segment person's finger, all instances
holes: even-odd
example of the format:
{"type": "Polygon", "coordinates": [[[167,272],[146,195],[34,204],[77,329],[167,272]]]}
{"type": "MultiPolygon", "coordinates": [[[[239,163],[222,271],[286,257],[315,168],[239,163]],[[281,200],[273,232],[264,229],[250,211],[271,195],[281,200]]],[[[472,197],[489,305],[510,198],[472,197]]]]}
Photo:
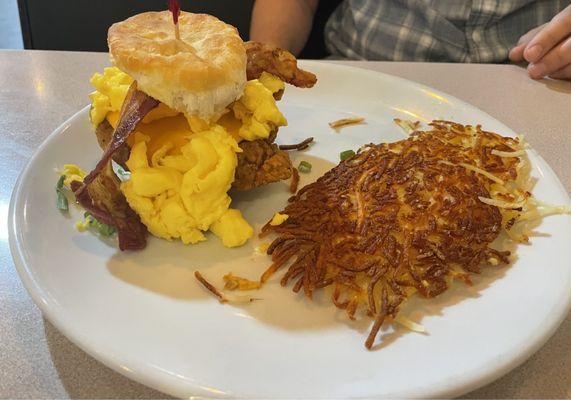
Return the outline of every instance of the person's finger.
{"type": "Polygon", "coordinates": [[[559,13],[540,31],[529,42],[524,51],[524,58],[529,62],[533,63],[537,62],[562,40],[571,34],[571,6],[569,6],[559,13]]]}
{"type": "Polygon", "coordinates": [[[571,80],[571,64],[569,64],[557,71],[549,75],[552,78],[556,79],[571,80]]]}
{"type": "Polygon", "coordinates": [[[524,61],[523,54],[524,50],[526,46],[530,41],[546,24],[544,24],[531,30],[526,33],[520,37],[516,46],[510,50],[509,55],[509,59],[513,62],[520,62],[524,61]]]}
{"type": "Polygon", "coordinates": [[[542,57],[538,62],[529,64],[528,69],[530,77],[537,79],[547,76],[559,70],[565,66],[571,63],[571,37],[556,46],[549,52],[542,57]]]}
{"type": "Polygon", "coordinates": [[[520,37],[517,44],[519,45],[524,44],[528,44],[537,34],[540,31],[548,24],[546,23],[545,23],[541,25],[533,29],[532,29],[520,37]]]}
{"type": "Polygon", "coordinates": [[[509,53],[509,57],[510,61],[515,62],[521,62],[524,60],[523,56],[523,52],[525,48],[526,44],[521,44],[511,49],[509,53]]]}

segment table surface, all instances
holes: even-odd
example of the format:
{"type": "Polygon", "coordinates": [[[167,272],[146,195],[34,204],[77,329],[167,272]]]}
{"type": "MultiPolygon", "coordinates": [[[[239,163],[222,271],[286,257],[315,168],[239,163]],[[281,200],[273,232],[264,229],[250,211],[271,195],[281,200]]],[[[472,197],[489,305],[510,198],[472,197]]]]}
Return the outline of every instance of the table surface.
{"type": "MultiPolygon", "coordinates": [[[[6,222],[10,197],[18,175],[41,142],[66,119],[88,103],[87,93],[91,91],[88,77],[108,64],[107,54],[34,51],[0,51],[0,392],[0,398],[162,398],[166,396],[117,374],[98,362],[74,345],[46,320],[27,294],[18,277],[9,251],[6,222]]],[[[571,131],[571,82],[546,80],[534,81],[528,78],[524,69],[513,65],[496,65],[363,62],[343,62],[343,63],[396,75],[434,87],[477,106],[524,136],[553,168],[571,194],[571,131]]],[[[468,394],[464,398],[571,398],[571,320],[569,316],[547,344],[525,363],[494,383],[468,394]]]]}

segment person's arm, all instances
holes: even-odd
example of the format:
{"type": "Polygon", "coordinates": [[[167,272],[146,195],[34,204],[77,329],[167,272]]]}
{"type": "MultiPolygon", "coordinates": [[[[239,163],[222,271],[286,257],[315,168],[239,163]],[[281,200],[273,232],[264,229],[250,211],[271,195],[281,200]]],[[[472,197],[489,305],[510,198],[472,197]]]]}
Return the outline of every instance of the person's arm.
{"type": "Polygon", "coordinates": [[[250,31],[250,40],[271,44],[286,49],[296,55],[303,49],[311,31],[314,16],[319,0],[256,0],[253,7],[250,31]]]}
{"type": "Polygon", "coordinates": [[[537,79],[547,76],[558,79],[571,79],[571,7],[570,5],[553,18],[550,22],[535,29],[520,38],[518,45],[511,50],[509,56],[511,61],[518,62],[526,61],[529,62],[528,69],[529,74],[532,78],[537,79]]]}

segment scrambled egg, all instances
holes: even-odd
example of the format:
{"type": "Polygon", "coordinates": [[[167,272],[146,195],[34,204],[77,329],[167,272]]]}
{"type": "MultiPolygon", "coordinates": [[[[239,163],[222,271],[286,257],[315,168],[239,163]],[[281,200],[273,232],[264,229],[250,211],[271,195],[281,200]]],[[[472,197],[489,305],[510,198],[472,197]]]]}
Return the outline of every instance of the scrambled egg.
{"type": "MultiPolygon", "coordinates": [[[[243,245],[253,234],[253,230],[238,210],[230,209],[231,199],[227,193],[232,184],[237,163],[236,153],[240,152],[239,141],[267,138],[276,127],[287,125],[287,121],[278,109],[273,94],[284,89],[284,82],[265,72],[259,79],[247,82],[243,96],[231,105],[217,121],[212,123],[178,113],[162,104],[148,114],[128,141],[131,151],[127,166],[131,173],[130,180],[121,183],[121,189],[130,205],[153,235],[169,240],[180,238],[186,244],[199,242],[205,240],[204,232],[209,230],[221,239],[224,246],[231,247],[243,245]]],[[[103,74],[95,74],[90,81],[97,90],[90,95],[92,102],[90,114],[92,123],[96,126],[106,119],[112,126],[116,126],[120,109],[133,78],[116,68],[106,68],[103,74]]]]}
{"type": "Polygon", "coordinates": [[[78,166],[74,164],[65,164],[62,170],[58,171],[60,175],[65,177],[63,182],[65,187],[69,189],[71,188],[71,182],[76,181],[82,182],[86,175],[85,171],[84,171],[78,166]]]}
{"type": "MultiPolygon", "coordinates": [[[[64,177],[63,183],[66,188],[71,189],[71,182],[76,181],[82,182],[87,174],[78,165],[74,164],[65,164],[62,169],[58,171],[59,175],[64,177]]],[[[90,224],[90,219],[86,218],[85,219],[77,221],[75,225],[77,230],[81,232],[85,231],[89,228],[90,224]]]]}
{"type": "Polygon", "coordinates": [[[108,112],[113,111],[119,111],[123,103],[129,88],[133,80],[129,75],[123,73],[118,69],[113,67],[105,69],[103,74],[96,73],[90,78],[90,83],[95,87],[96,91],[90,94],[90,98],[92,102],[90,113],[90,118],[92,123],[96,128],[106,117],[108,112]]]}

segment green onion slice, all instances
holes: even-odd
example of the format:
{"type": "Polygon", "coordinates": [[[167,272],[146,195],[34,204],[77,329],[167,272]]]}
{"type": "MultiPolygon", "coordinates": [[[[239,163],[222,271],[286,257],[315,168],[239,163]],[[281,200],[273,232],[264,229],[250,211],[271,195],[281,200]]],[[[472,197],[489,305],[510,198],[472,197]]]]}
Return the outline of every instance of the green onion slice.
{"type": "Polygon", "coordinates": [[[57,183],[55,188],[57,196],[56,206],[59,210],[67,212],[69,209],[68,199],[67,198],[64,191],[64,183],[65,177],[63,174],[59,179],[57,183]]]}
{"type": "Polygon", "coordinates": [[[356,153],[352,150],[346,150],[340,153],[340,160],[343,161],[354,156],[356,153]]]}
{"type": "Polygon", "coordinates": [[[112,235],[116,232],[116,228],[110,225],[108,225],[99,221],[88,212],[84,212],[84,216],[89,226],[95,228],[101,236],[108,237],[112,235]]]}
{"type": "Polygon", "coordinates": [[[108,237],[114,234],[116,231],[115,227],[102,223],[99,222],[98,231],[102,236],[107,237],[108,237]]]}
{"type": "Polygon", "coordinates": [[[299,172],[306,173],[307,173],[311,172],[312,166],[313,165],[306,161],[301,161],[299,164],[298,168],[299,172]]]}
{"type": "Polygon", "coordinates": [[[61,175],[56,185],[56,190],[60,190],[63,189],[64,185],[65,177],[64,175],[61,175]]]}
{"type": "Polygon", "coordinates": [[[69,206],[67,197],[65,195],[61,190],[57,190],[57,199],[56,206],[59,210],[63,211],[67,211],[69,210],[69,206]]]}

